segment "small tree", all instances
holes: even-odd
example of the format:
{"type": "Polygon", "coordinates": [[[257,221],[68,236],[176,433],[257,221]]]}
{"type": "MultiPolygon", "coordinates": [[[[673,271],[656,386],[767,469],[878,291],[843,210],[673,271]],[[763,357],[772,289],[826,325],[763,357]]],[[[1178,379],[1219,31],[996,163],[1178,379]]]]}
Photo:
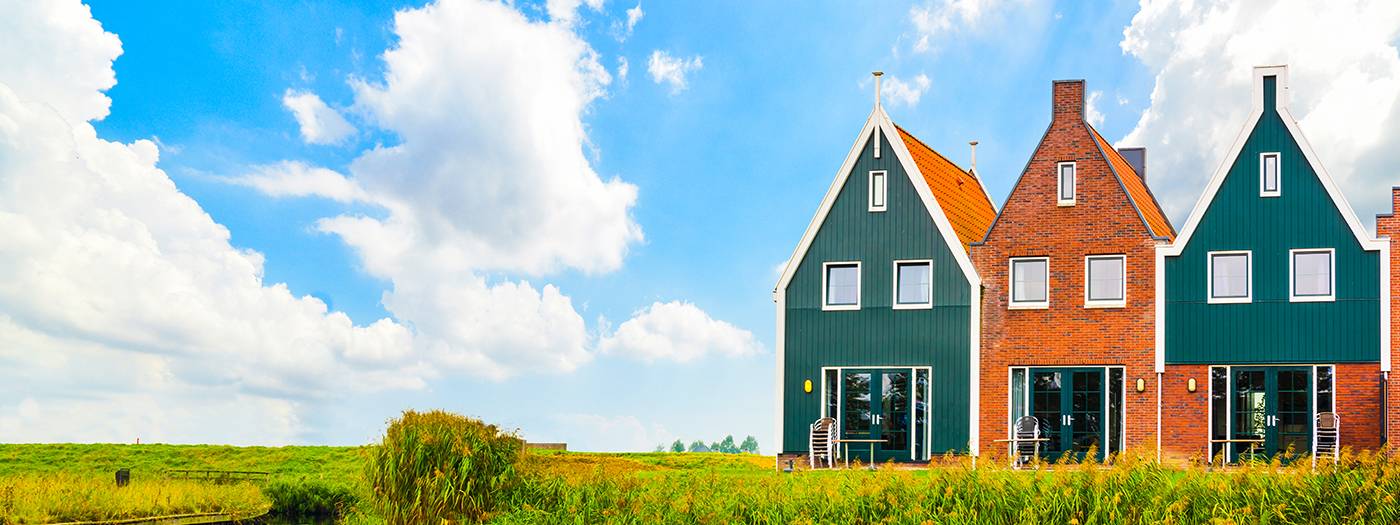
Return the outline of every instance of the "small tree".
{"type": "Polygon", "coordinates": [[[727,435],[721,442],[716,445],[715,450],[722,453],[735,454],[739,453],[739,450],[732,435],[727,435]]]}
{"type": "Polygon", "coordinates": [[[740,444],[739,449],[741,453],[754,454],[759,454],[759,446],[755,437],[750,435],[746,437],[744,441],[740,444]]]}
{"type": "Polygon", "coordinates": [[[654,452],[660,453],[666,451],[666,446],[663,442],[663,444],[659,444],[654,448],[654,452]]]}
{"type": "Polygon", "coordinates": [[[672,452],[680,453],[686,451],[686,446],[681,440],[677,439],[678,440],[674,441],[670,448],[672,452]]]}

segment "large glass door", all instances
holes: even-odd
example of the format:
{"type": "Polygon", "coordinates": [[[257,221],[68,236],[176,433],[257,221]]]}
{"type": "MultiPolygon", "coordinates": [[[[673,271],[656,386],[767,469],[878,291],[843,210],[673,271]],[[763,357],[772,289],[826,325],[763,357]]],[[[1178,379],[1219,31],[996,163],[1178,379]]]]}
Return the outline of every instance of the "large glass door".
{"type": "Polygon", "coordinates": [[[841,431],[843,439],[878,440],[872,443],[853,443],[843,446],[853,459],[870,462],[873,447],[874,462],[893,461],[909,461],[911,452],[911,426],[913,374],[911,369],[849,369],[842,372],[842,406],[841,431]]]}
{"type": "Polygon", "coordinates": [[[1234,367],[1231,374],[1232,390],[1231,439],[1240,440],[1232,444],[1234,458],[1249,458],[1251,451],[1266,458],[1291,449],[1295,455],[1311,451],[1312,403],[1311,371],[1309,367],[1234,367]]]}
{"type": "Polygon", "coordinates": [[[1104,458],[1108,452],[1107,440],[1109,433],[1106,425],[1109,405],[1106,372],[1106,368],[1056,368],[1052,369],[1031,369],[1029,378],[1031,413],[1039,421],[1042,437],[1049,440],[1041,447],[1048,459],[1055,459],[1066,453],[1074,454],[1076,459],[1082,459],[1090,449],[1097,450],[1099,458],[1104,458]]]}

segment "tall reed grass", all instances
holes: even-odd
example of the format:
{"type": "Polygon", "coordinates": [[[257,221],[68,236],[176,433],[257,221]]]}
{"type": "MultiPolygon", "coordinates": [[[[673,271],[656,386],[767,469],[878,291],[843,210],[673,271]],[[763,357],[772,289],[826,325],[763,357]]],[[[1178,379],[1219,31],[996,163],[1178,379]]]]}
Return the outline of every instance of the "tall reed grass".
{"type": "Polygon", "coordinates": [[[523,442],[513,434],[475,419],[440,411],[424,412],[407,411],[399,418],[391,422],[381,443],[369,450],[365,474],[379,514],[390,524],[398,525],[480,521],[496,508],[502,496],[514,492],[519,481],[516,466],[523,452],[523,442]]]}
{"type": "Polygon", "coordinates": [[[643,469],[631,475],[610,475],[600,468],[589,474],[533,473],[512,496],[508,511],[494,516],[493,523],[752,524],[879,523],[1099,524],[1104,523],[1264,523],[1295,524],[1332,523],[1400,523],[1400,462],[1375,453],[1350,456],[1338,467],[1325,466],[1312,473],[1307,462],[1257,464],[1210,472],[1201,467],[1169,468],[1130,455],[1120,456],[1113,465],[1060,463],[1035,470],[1014,471],[981,461],[975,470],[967,459],[923,472],[898,469],[800,472],[795,474],[724,474],[707,469],[681,470],[661,474],[643,469]]]}

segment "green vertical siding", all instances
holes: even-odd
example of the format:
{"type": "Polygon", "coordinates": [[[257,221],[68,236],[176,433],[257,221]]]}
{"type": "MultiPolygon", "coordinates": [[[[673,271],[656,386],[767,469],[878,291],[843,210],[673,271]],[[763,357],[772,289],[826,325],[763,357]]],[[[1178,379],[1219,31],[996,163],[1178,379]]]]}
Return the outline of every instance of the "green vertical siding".
{"type": "Polygon", "coordinates": [[[1378,252],[1364,251],[1275,109],[1273,78],[1265,78],[1265,110],[1181,255],[1166,258],[1163,269],[1166,278],[1165,357],[1169,363],[1299,363],[1374,362],[1379,360],[1380,281],[1378,252]],[[1289,303],[1289,249],[1335,248],[1335,302],[1289,303]],[[1252,250],[1253,302],[1244,304],[1207,304],[1207,252],[1226,250],[1252,250]],[[1266,152],[1281,152],[1281,197],[1259,197],[1259,154],[1266,152]]]}
{"type": "Polygon", "coordinates": [[[951,248],[940,233],[890,147],[886,143],[880,159],[873,158],[872,145],[868,142],[786,291],[783,451],[790,452],[806,451],[808,425],[821,415],[821,366],[932,366],[932,453],[937,454],[950,450],[965,451],[969,433],[970,286],[950,251],[962,248],[955,243],[951,248]],[[930,310],[892,310],[894,259],[932,259],[934,307],[930,310]],[[861,260],[861,309],[857,311],[821,311],[822,262],[861,260]],[[868,209],[868,171],[888,170],[888,204],[886,212],[870,213],[868,209]],[[803,393],[803,380],[813,381],[813,393],[803,393]]]}

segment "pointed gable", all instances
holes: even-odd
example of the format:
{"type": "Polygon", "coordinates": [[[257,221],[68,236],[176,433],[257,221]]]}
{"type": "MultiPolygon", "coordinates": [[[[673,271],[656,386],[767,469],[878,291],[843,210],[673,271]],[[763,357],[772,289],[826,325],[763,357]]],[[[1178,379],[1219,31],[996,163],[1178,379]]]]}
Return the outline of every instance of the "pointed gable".
{"type": "Polygon", "coordinates": [[[1153,236],[1174,240],[1175,233],[1169,221],[1141,177],[1121,154],[1106,141],[1098,131],[1086,123],[1095,141],[1126,191],[1133,205],[1138,210],[1153,236]]]}
{"type": "Polygon", "coordinates": [[[965,248],[972,243],[980,241],[996,216],[996,210],[980,181],[973,173],[964,170],[931,148],[900,126],[896,125],[897,130],[935,199],[951,224],[959,239],[965,248]]]}

